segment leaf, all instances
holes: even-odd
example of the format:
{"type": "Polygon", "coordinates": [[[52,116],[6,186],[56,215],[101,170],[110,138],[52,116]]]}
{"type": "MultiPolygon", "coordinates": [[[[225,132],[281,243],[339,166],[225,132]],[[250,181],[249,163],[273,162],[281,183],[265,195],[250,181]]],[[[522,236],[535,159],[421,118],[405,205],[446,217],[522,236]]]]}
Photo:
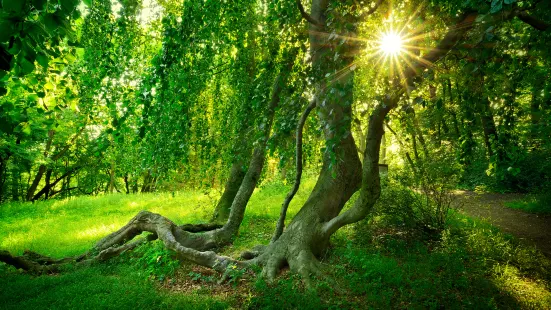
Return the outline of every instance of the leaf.
{"type": "Polygon", "coordinates": [[[47,0],[32,0],[31,2],[34,7],[38,10],[44,10],[47,2],[47,0]]]}
{"type": "Polygon", "coordinates": [[[29,123],[28,122],[24,122],[22,128],[22,132],[27,135],[30,135],[31,133],[31,128],[29,123]]]}
{"type": "Polygon", "coordinates": [[[84,4],[90,7],[92,4],[92,0],[83,0],[84,4]]]}
{"type": "Polygon", "coordinates": [[[43,17],[43,21],[44,25],[50,34],[54,34],[57,30],[60,25],[61,27],[61,24],[55,15],[50,13],[48,14],[47,14],[43,17]]]}
{"type": "Polygon", "coordinates": [[[21,73],[24,75],[28,74],[33,72],[35,68],[35,65],[23,57],[22,56],[19,60],[19,65],[21,68],[21,73]]]}
{"type": "Polygon", "coordinates": [[[503,4],[503,0],[493,0],[491,6],[491,8],[490,13],[494,13],[499,12],[502,8],[503,4]]]}
{"type": "Polygon", "coordinates": [[[12,34],[12,23],[8,22],[10,21],[0,20],[0,43],[8,41],[11,38],[12,34]]]}
{"type": "Polygon", "coordinates": [[[22,12],[26,2],[25,0],[2,0],[3,11],[4,10],[15,14],[19,17],[22,12]]]}
{"type": "Polygon", "coordinates": [[[46,54],[41,53],[37,55],[36,60],[44,69],[47,69],[49,65],[49,60],[46,54]]]}
{"type": "Polygon", "coordinates": [[[21,40],[18,38],[16,38],[13,42],[12,47],[7,51],[12,55],[18,55],[21,50],[21,40]]]}
{"type": "Polygon", "coordinates": [[[477,23],[481,22],[485,19],[486,15],[482,14],[481,14],[477,16],[475,20],[477,23]]]}
{"type": "Polygon", "coordinates": [[[516,2],[516,0],[504,0],[504,3],[507,4],[511,4],[516,2]]]}
{"type": "Polygon", "coordinates": [[[38,101],[39,95],[35,94],[29,94],[27,97],[28,100],[34,102],[38,101]]]}
{"type": "Polygon", "coordinates": [[[60,0],[60,3],[63,11],[68,14],[73,12],[73,11],[76,7],[78,3],[78,1],[72,0],[60,0]]]}

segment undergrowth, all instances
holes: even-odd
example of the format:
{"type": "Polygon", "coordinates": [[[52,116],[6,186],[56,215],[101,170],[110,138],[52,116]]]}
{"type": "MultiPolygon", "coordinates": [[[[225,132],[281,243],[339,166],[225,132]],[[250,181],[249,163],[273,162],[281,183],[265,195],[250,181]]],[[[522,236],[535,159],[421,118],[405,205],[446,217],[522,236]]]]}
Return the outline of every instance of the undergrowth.
{"type": "Polygon", "coordinates": [[[506,206],[513,209],[518,209],[526,212],[540,214],[547,214],[551,215],[551,191],[543,193],[537,195],[531,196],[527,198],[519,200],[504,203],[506,206]]]}

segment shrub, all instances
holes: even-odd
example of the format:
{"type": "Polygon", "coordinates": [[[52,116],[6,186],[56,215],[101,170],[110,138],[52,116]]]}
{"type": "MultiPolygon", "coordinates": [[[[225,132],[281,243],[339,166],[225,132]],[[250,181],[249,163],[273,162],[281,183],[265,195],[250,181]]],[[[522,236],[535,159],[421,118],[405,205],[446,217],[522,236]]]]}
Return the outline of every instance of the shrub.
{"type": "Polygon", "coordinates": [[[180,264],[179,260],[175,259],[175,254],[164,246],[161,241],[158,240],[142,245],[132,252],[133,258],[130,259],[138,268],[143,268],[145,273],[148,278],[156,279],[162,282],[169,276],[172,276],[180,264]]]}

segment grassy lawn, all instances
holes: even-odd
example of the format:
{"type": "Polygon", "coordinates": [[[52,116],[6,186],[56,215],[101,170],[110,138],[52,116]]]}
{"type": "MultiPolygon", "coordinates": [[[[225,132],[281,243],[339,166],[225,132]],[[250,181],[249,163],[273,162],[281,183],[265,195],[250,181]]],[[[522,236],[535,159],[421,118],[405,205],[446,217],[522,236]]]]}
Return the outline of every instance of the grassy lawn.
{"type": "MultiPolygon", "coordinates": [[[[519,245],[516,240],[487,224],[453,213],[448,228],[436,236],[406,230],[398,225],[389,225],[382,216],[340,230],[333,238],[333,245],[322,260],[328,266],[328,278],[318,280],[315,288],[305,289],[299,278],[285,270],[277,282],[268,284],[252,273],[238,274],[230,283],[216,284],[217,276],[208,270],[184,263],[179,265],[157,241],[105,263],[86,267],[72,267],[57,275],[32,277],[0,263],[0,309],[165,309],[265,308],[269,309],[368,308],[446,309],[475,308],[480,309],[551,308],[551,262],[535,250],[519,245]]],[[[0,248],[19,254],[28,249],[56,257],[78,254],[90,248],[97,240],[123,225],[140,210],[147,210],[165,215],[178,223],[200,222],[209,217],[217,197],[199,192],[183,192],[172,194],[115,195],[23,204],[0,205],[0,248]]],[[[275,225],[280,206],[288,187],[281,184],[272,184],[254,192],[241,230],[233,245],[223,249],[225,255],[234,255],[259,243],[267,243],[275,225]]],[[[310,180],[305,182],[290,208],[289,218],[293,217],[315,183],[310,180]]]]}

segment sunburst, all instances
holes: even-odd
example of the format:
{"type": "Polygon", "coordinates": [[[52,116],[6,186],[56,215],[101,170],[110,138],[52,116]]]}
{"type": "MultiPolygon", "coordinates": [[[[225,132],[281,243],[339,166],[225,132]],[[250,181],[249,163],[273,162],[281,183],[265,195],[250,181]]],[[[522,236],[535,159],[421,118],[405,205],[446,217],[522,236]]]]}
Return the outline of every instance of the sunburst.
{"type": "Polygon", "coordinates": [[[387,56],[391,56],[398,55],[403,49],[403,39],[398,33],[394,32],[387,32],[382,35],[379,42],[379,49],[387,56]]]}

